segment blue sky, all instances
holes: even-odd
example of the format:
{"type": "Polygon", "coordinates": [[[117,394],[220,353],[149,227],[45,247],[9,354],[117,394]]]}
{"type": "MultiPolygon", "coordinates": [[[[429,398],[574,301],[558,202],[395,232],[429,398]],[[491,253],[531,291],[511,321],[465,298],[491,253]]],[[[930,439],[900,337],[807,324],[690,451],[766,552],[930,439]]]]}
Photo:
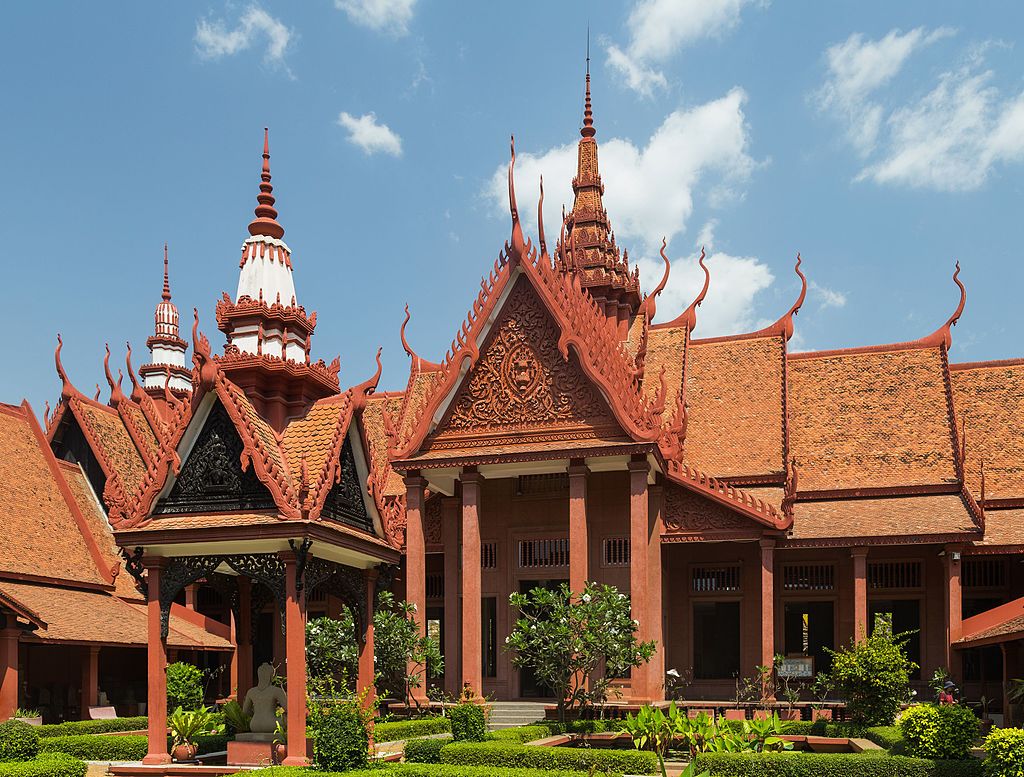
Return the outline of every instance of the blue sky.
{"type": "Polygon", "coordinates": [[[562,202],[571,203],[570,177],[581,114],[586,31],[590,24],[595,113],[608,208],[618,239],[653,287],[661,235],[667,235],[674,270],[659,310],[664,320],[694,296],[696,250],[707,245],[713,281],[696,336],[742,331],[773,320],[790,306],[799,288],[791,269],[798,250],[813,287],[797,321],[796,348],[820,349],[909,340],[931,333],[953,311],[958,297],[950,279],[954,258],[961,260],[969,300],[951,349],[954,361],[1020,357],[1024,155],[1024,8],[1018,2],[769,3],[734,0],[477,4],[420,0],[346,0],[264,3],[25,3],[8,5],[2,67],[6,300],[0,319],[12,347],[0,379],[0,401],[30,400],[38,411],[60,393],[51,358],[57,330],[63,332],[65,363],[78,387],[90,394],[102,375],[103,344],[109,340],[119,361],[130,338],[140,361],[159,297],[163,242],[169,242],[174,299],[187,323],[194,305],[213,343],[223,342],[212,317],[219,293],[236,290],[239,248],[255,205],[263,127],[270,126],[275,195],[293,257],[299,301],[319,316],[312,352],[328,360],[340,354],[345,386],[371,374],[376,346],[384,345],[384,388],[403,388],[409,364],[397,337],[406,301],[414,311],[408,337],[424,358],[441,358],[510,229],[500,180],[512,132],[517,138],[521,210],[533,213],[538,174],[545,173],[549,237],[562,202]]]}

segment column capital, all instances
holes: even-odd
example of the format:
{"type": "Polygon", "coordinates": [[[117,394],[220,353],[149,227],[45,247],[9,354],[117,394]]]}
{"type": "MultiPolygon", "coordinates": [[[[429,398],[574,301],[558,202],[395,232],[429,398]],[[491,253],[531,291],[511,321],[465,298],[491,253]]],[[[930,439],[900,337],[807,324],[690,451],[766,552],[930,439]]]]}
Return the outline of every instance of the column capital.
{"type": "Polygon", "coordinates": [[[650,464],[646,457],[642,459],[634,459],[628,462],[627,467],[630,472],[641,472],[646,473],[650,471],[650,464]]]}
{"type": "Polygon", "coordinates": [[[772,537],[763,537],[759,540],[759,544],[762,550],[767,550],[776,548],[776,539],[772,537]]]}
{"type": "Polygon", "coordinates": [[[460,481],[465,484],[477,484],[482,483],[485,479],[483,475],[474,469],[461,472],[459,477],[460,481]]]}
{"type": "Polygon", "coordinates": [[[590,468],[585,464],[583,459],[572,459],[566,470],[570,478],[575,477],[584,477],[590,473],[590,468]]]}
{"type": "Polygon", "coordinates": [[[425,489],[427,485],[427,481],[416,470],[415,474],[411,473],[403,478],[404,483],[408,489],[425,489]]]}
{"type": "Polygon", "coordinates": [[[281,561],[287,565],[296,565],[298,557],[294,550],[282,550],[277,554],[281,561]]]}
{"type": "Polygon", "coordinates": [[[142,564],[145,569],[156,569],[161,570],[166,568],[169,562],[167,558],[162,556],[154,556],[144,555],[142,558],[142,564]]]}
{"type": "Polygon", "coordinates": [[[380,573],[378,568],[374,566],[375,567],[369,567],[363,570],[363,575],[367,582],[375,582],[378,578],[380,573]]]}
{"type": "Polygon", "coordinates": [[[868,548],[864,546],[860,546],[856,547],[851,547],[849,550],[851,556],[855,558],[860,557],[866,557],[868,554],[868,548]]]}

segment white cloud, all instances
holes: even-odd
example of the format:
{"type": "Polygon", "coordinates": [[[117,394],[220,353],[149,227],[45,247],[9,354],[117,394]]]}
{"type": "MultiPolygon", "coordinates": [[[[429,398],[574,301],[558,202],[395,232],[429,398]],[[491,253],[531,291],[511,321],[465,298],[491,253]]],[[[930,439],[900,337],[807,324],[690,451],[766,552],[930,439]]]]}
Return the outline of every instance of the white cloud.
{"type": "Polygon", "coordinates": [[[416,0],[335,0],[335,7],[345,12],[351,22],[378,32],[382,32],[398,37],[408,34],[408,27],[413,17],[416,0]]]}
{"type": "Polygon", "coordinates": [[[954,31],[948,28],[941,28],[928,32],[923,26],[904,33],[895,28],[880,40],[865,40],[862,33],[854,33],[844,42],[831,46],[826,52],[829,76],[817,95],[820,107],[824,110],[834,112],[847,122],[847,138],[861,154],[867,154],[875,145],[882,124],[883,106],[871,99],[874,92],[890,82],[900,71],[911,54],[939,40],[953,35],[954,31]]]}
{"type": "Polygon", "coordinates": [[[372,112],[356,117],[344,111],[339,114],[338,123],[348,131],[348,140],[368,155],[382,152],[396,157],[401,156],[402,152],[401,138],[386,125],[377,121],[376,115],[372,112]]]}
{"type": "Polygon", "coordinates": [[[202,19],[197,22],[194,39],[197,51],[202,58],[214,60],[233,55],[253,47],[262,39],[265,46],[263,57],[266,62],[276,64],[283,64],[288,45],[294,38],[294,32],[277,19],[258,6],[252,4],[241,15],[236,26],[231,30],[223,20],[214,20],[202,19]]]}
{"type": "Polygon", "coordinates": [[[812,280],[809,284],[812,299],[816,299],[820,309],[845,307],[847,300],[845,293],[837,291],[821,285],[812,280]]]}
{"type": "Polygon", "coordinates": [[[645,96],[650,96],[655,87],[667,87],[665,75],[656,68],[688,44],[703,38],[720,36],[738,24],[741,11],[752,0],[639,0],[631,12],[627,23],[630,31],[629,43],[623,48],[610,43],[607,51],[609,65],[621,75],[628,87],[645,96]]]}

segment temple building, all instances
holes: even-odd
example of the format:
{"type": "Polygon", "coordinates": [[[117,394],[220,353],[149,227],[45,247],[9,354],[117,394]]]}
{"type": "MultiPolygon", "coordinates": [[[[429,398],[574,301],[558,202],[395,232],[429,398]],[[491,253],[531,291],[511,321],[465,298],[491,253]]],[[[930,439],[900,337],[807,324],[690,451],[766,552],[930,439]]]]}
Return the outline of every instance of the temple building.
{"type": "MultiPolygon", "coordinates": [[[[381,361],[342,383],[338,361],[313,361],[311,342],[318,318],[298,303],[296,281],[312,282],[285,241],[271,181],[269,141],[265,139],[256,211],[241,249],[237,291],[215,303],[223,349],[212,347],[195,312],[189,344],[181,336],[164,258],[164,284],[146,364],[135,374],[128,348],[129,395],[107,367],[109,400],[89,399],[76,389],[56,356],[63,389],[57,409],[45,418],[46,467],[73,487],[66,504],[78,525],[91,526],[99,562],[84,585],[141,612],[137,590],[147,591],[150,726],[162,731],[162,667],[172,649],[177,601],[232,629],[232,686],[242,696],[263,659],[286,666],[290,683],[304,680],[303,622],[346,605],[357,615],[361,688],[372,682],[372,614],[377,592],[388,586],[417,606],[422,628],[440,636],[445,662],[442,687],[506,701],[549,696],[528,671],[515,670],[502,646],[513,622],[509,593],[564,583],[579,591],[587,581],[611,584],[629,594],[641,639],[658,642],[655,659],[617,682],[624,703],[663,700],[666,669],[693,674],[688,698],[732,699],[739,679],[782,653],[810,676],[830,666],[829,652],[885,623],[905,633],[920,685],[941,665],[963,682],[966,694],[999,699],[1004,678],[1024,672],[1024,433],[1024,360],[957,364],[948,359],[953,333],[967,296],[957,266],[950,285],[949,317],[916,341],[828,351],[794,352],[789,346],[808,285],[799,255],[794,269],[803,286],[795,302],[764,330],[699,338],[700,306],[714,278],[701,257],[705,287],[682,314],[669,321],[658,317],[658,297],[670,279],[667,255],[662,282],[648,291],[616,242],[606,208],[588,73],[573,202],[550,252],[540,212],[536,243],[525,235],[515,200],[515,146],[509,168],[510,235],[462,320],[454,316],[452,345],[430,362],[409,345],[409,311],[400,330],[410,369],[403,391],[377,391],[381,361]],[[114,542],[122,549],[124,574],[113,573],[114,542]]],[[[47,640],[44,620],[6,570],[0,573],[0,605],[23,647],[47,640]]],[[[289,710],[289,758],[299,763],[300,709],[289,710]]],[[[36,422],[26,405],[0,413],[30,432],[36,422]]],[[[158,736],[148,761],[166,759],[158,736]]]]}

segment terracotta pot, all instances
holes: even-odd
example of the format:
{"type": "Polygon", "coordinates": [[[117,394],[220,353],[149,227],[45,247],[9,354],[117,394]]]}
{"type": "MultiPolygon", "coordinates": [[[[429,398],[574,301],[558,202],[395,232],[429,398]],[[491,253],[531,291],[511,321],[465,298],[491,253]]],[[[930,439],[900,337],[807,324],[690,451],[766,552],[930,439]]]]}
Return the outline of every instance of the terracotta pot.
{"type": "Polygon", "coordinates": [[[726,709],[724,712],[726,720],[737,720],[741,721],[746,719],[746,711],[743,709],[726,709]]]}
{"type": "Polygon", "coordinates": [[[272,749],[272,759],[274,764],[278,765],[282,764],[287,755],[287,747],[285,743],[274,742],[272,749]]]}
{"type": "Polygon", "coordinates": [[[25,723],[32,726],[42,726],[42,719],[41,715],[36,717],[26,717],[14,718],[17,720],[25,723]]]}
{"type": "Polygon", "coordinates": [[[812,720],[815,721],[820,720],[833,720],[833,710],[829,708],[823,708],[821,709],[812,709],[812,720]]]}
{"type": "Polygon", "coordinates": [[[798,709],[795,708],[791,709],[783,709],[779,711],[779,717],[781,720],[792,721],[798,721],[802,719],[802,712],[798,709]]]}
{"type": "Polygon", "coordinates": [[[177,762],[193,761],[197,751],[197,746],[193,743],[181,743],[173,747],[171,753],[173,760],[177,762]]]}

